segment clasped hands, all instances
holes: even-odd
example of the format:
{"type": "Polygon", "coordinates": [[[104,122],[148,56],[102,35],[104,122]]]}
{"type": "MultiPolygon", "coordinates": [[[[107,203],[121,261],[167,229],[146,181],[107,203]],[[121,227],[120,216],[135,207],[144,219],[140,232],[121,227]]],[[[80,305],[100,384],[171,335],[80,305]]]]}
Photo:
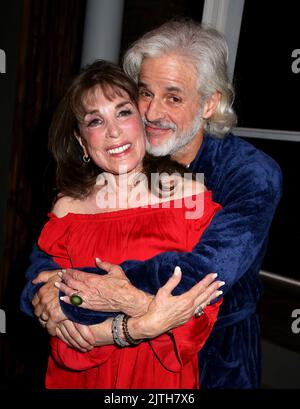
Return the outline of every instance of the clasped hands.
{"type": "Polygon", "coordinates": [[[179,296],[174,296],[170,293],[180,282],[182,273],[179,267],[175,269],[174,273],[163,287],[153,296],[134,287],[127,278],[120,266],[105,262],[96,259],[97,266],[108,273],[104,275],[87,273],[77,270],[58,270],[40,273],[32,283],[36,284],[41,282],[45,283],[36,294],[33,299],[34,312],[40,322],[52,336],[57,336],[70,346],[82,352],[90,350],[97,344],[97,332],[95,326],[87,326],[70,321],[63,313],[60,306],[58,295],[59,289],[66,295],[62,299],[65,303],[70,303],[70,297],[77,292],[83,300],[81,307],[104,312],[123,312],[132,317],[137,317],[144,338],[151,338],[159,335],[185,323],[192,317],[199,306],[203,308],[213,299],[222,293],[218,290],[225,282],[215,281],[216,274],[209,274],[187,292],[179,296]]]}

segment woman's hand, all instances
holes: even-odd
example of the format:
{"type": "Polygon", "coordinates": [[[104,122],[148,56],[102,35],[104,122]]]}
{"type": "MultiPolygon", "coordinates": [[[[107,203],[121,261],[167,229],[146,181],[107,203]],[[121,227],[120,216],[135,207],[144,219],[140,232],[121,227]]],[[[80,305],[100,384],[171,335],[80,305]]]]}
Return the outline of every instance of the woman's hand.
{"type": "Polygon", "coordinates": [[[96,339],[90,327],[78,323],[74,323],[70,320],[66,320],[59,323],[56,327],[56,336],[71,347],[81,352],[86,352],[92,349],[96,344],[96,339]]]}
{"type": "Polygon", "coordinates": [[[128,322],[128,329],[130,334],[134,339],[153,338],[174,328],[184,324],[195,314],[197,307],[201,306],[204,309],[209,302],[222,294],[218,289],[225,283],[221,281],[215,281],[217,274],[209,274],[187,292],[179,296],[172,296],[171,292],[180,282],[182,275],[180,267],[176,267],[173,274],[167,282],[157,293],[155,297],[149,306],[148,312],[141,317],[137,318],[130,318],[128,322]]]}
{"type": "Polygon", "coordinates": [[[61,298],[65,303],[70,303],[70,298],[73,294],[77,294],[82,298],[83,302],[80,307],[89,309],[94,311],[111,312],[123,312],[130,316],[138,316],[144,314],[147,310],[150,303],[153,297],[138,289],[132,285],[119,265],[116,265],[96,259],[97,266],[105,271],[109,274],[101,275],[88,273],[77,270],[63,270],[61,277],[63,281],[55,283],[56,287],[67,295],[61,298]]]}

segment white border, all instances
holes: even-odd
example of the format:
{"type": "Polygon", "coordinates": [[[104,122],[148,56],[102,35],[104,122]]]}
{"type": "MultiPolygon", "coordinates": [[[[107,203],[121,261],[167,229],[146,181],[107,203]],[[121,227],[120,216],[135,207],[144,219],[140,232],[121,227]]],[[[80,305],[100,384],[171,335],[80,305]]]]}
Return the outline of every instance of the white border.
{"type": "Polygon", "coordinates": [[[300,142],[300,132],[287,131],[281,130],[274,130],[266,129],[252,128],[240,127],[236,127],[231,129],[235,135],[249,138],[253,138],[273,140],[300,142]]]}
{"type": "Polygon", "coordinates": [[[260,273],[261,276],[267,277],[277,281],[283,282],[294,286],[299,286],[300,288],[300,281],[282,276],[278,274],[271,273],[263,270],[261,270],[260,273]]]}
{"type": "MultiPolygon", "coordinates": [[[[240,29],[242,21],[244,5],[244,0],[205,0],[203,12],[202,22],[211,26],[222,32],[225,35],[228,45],[229,52],[228,67],[229,76],[232,81],[234,71],[239,39],[240,29]]],[[[243,137],[264,139],[285,141],[300,142],[300,132],[296,132],[283,130],[275,130],[251,128],[237,127],[232,129],[233,132],[238,135],[243,137]]]]}

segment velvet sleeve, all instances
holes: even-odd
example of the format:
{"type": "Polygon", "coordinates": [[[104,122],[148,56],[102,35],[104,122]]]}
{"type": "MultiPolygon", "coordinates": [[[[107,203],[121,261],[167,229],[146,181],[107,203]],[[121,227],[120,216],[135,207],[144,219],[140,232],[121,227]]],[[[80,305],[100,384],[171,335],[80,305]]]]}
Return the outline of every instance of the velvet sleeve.
{"type": "Polygon", "coordinates": [[[65,245],[68,235],[68,225],[64,223],[60,222],[61,227],[58,230],[56,226],[57,219],[53,217],[49,214],[50,218],[43,228],[40,235],[37,243],[34,243],[30,259],[31,264],[25,272],[26,284],[22,292],[20,306],[22,311],[26,314],[33,317],[34,316],[31,302],[34,295],[43,284],[44,283],[34,284],[33,285],[32,280],[37,277],[40,272],[53,270],[70,267],[69,257],[68,256],[65,245]]]}
{"type": "Polygon", "coordinates": [[[35,294],[44,283],[37,284],[33,284],[32,280],[36,278],[40,272],[54,270],[60,268],[58,264],[53,261],[52,257],[47,254],[39,249],[36,242],[34,243],[31,254],[30,259],[30,264],[25,273],[26,283],[21,295],[20,304],[21,311],[30,316],[34,317],[31,301],[35,294]]]}

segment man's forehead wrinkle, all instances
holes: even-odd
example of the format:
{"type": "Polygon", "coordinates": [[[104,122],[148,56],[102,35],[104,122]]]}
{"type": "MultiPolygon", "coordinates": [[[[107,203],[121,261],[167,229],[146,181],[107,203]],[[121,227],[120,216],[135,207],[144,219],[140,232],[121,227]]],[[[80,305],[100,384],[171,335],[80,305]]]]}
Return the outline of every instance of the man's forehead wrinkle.
{"type": "MultiPolygon", "coordinates": [[[[180,85],[168,84],[167,84],[162,87],[167,91],[170,92],[184,93],[184,87],[181,87],[180,85]]],[[[149,88],[149,89],[154,86],[158,86],[160,82],[156,81],[153,85],[151,83],[151,85],[146,82],[142,80],[143,81],[139,81],[138,86],[141,88],[149,88]]],[[[176,82],[179,84],[184,84],[184,82],[178,81],[173,81],[176,82]]],[[[170,82],[172,81],[167,81],[170,82]]]]}

